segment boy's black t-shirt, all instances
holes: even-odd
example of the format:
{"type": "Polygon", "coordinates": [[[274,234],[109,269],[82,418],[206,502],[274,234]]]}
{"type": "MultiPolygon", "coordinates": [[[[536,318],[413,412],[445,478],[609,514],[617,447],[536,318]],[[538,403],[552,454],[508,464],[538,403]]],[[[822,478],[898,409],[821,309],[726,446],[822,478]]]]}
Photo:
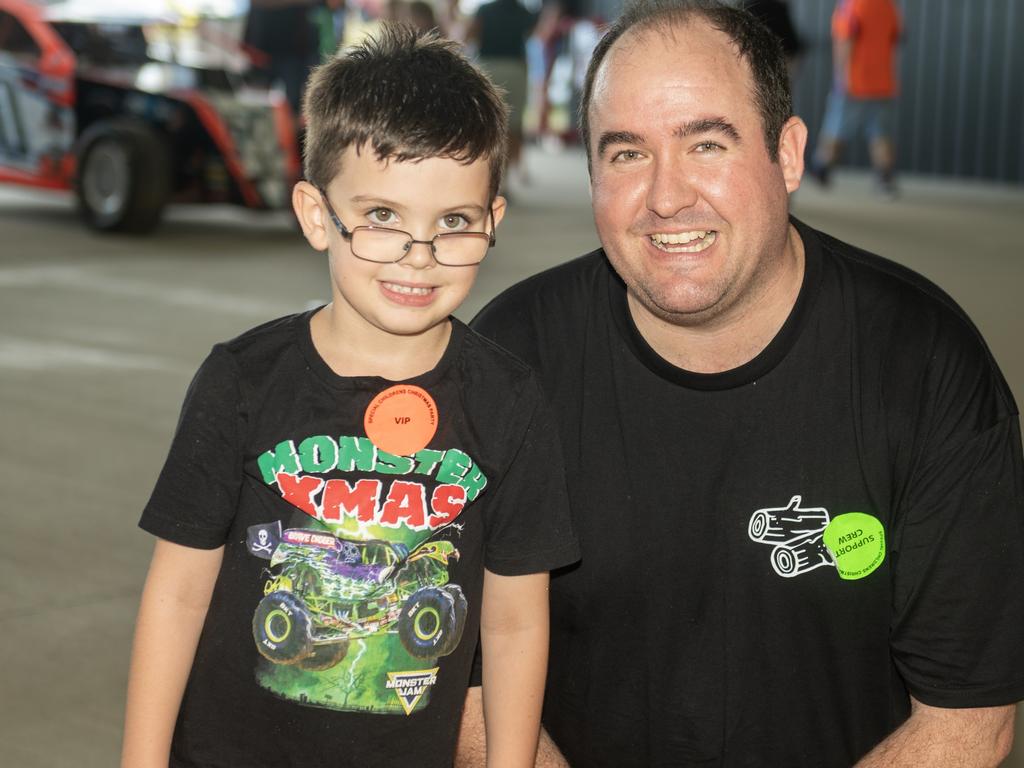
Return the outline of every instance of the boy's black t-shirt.
{"type": "Polygon", "coordinates": [[[540,572],[572,562],[579,555],[569,526],[562,460],[552,419],[534,375],[522,364],[454,319],[448,350],[434,370],[405,382],[337,376],[317,354],[308,331],[311,312],[272,321],[212,350],[189,389],[169,456],[139,525],[170,542],[198,548],[225,546],[224,557],[181,708],[172,746],[171,766],[450,765],[478,629],[484,567],[504,576],[540,572]],[[402,444],[402,419],[416,420],[422,451],[402,444]]]}
{"type": "Polygon", "coordinates": [[[921,276],[795,223],[806,249],[806,273],[799,299],[776,339],[747,365],[721,374],[701,375],[675,368],[654,352],[638,332],[628,311],[624,287],[600,250],[522,283],[490,303],[473,325],[536,368],[557,415],[564,448],[574,527],[580,539],[583,560],[552,579],[552,637],[544,723],[574,766],[770,766],[838,768],[850,766],[908,717],[909,694],[934,707],[1006,705],[1024,697],[1024,508],[1018,414],[1009,389],[975,328],[947,296],[921,276]]]}

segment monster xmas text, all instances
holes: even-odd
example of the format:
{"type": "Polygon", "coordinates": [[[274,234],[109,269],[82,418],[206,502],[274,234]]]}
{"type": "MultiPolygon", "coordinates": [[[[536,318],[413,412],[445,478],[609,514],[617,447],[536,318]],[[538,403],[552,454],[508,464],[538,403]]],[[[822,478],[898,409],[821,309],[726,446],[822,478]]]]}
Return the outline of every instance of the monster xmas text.
{"type": "Polygon", "coordinates": [[[309,437],[296,444],[293,440],[283,441],[257,458],[264,483],[277,486],[285,500],[312,517],[328,523],[340,523],[346,520],[389,527],[403,526],[415,530],[433,530],[449,524],[457,518],[466,504],[476,499],[486,486],[487,478],[469,455],[457,449],[440,450],[424,449],[409,456],[399,456],[380,450],[368,438],[360,437],[318,435],[309,437]],[[388,483],[381,479],[364,477],[369,473],[380,475],[432,475],[437,485],[429,492],[424,483],[397,479],[388,483]],[[326,479],[309,473],[323,474],[328,472],[357,473],[365,475],[353,482],[343,478],[326,479]]]}

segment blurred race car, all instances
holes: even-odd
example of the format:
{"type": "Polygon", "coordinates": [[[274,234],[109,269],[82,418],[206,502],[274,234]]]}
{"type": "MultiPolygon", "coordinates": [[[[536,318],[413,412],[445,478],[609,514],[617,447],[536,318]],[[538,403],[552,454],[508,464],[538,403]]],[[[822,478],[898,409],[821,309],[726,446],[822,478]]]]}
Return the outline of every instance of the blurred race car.
{"type": "Polygon", "coordinates": [[[180,46],[178,19],[109,12],[115,4],[72,2],[47,5],[31,0],[0,0],[0,180],[43,188],[73,190],[83,219],[93,228],[104,231],[147,232],[156,225],[167,202],[230,202],[253,208],[285,208],[300,170],[294,118],[282,93],[248,83],[248,57],[227,38],[197,46],[180,46]],[[88,10],[103,6],[106,12],[88,10]]]}

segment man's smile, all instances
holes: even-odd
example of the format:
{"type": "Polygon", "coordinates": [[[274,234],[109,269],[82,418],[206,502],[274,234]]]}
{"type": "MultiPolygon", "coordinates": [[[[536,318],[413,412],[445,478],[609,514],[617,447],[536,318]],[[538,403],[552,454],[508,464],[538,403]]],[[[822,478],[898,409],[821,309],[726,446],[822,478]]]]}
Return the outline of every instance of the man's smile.
{"type": "Polygon", "coordinates": [[[650,241],[660,250],[672,253],[696,253],[707,249],[714,243],[717,233],[713,230],[695,230],[686,232],[672,233],[657,233],[649,235],[650,241]]]}

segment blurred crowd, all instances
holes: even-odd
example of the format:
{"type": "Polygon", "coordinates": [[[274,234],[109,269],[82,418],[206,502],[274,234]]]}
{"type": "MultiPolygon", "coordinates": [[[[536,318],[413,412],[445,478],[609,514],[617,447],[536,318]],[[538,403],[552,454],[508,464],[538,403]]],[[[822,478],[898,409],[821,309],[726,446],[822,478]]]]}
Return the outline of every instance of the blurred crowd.
{"type": "MultiPolygon", "coordinates": [[[[583,0],[414,0],[250,0],[243,38],[247,50],[268,79],[283,87],[296,115],[301,112],[302,89],[312,66],[372,33],[381,20],[401,20],[423,30],[437,29],[439,33],[462,44],[503,90],[510,109],[509,175],[524,184],[530,179],[520,160],[523,143],[530,140],[557,146],[578,142],[577,111],[586,69],[605,20],[589,13],[583,0]]],[[[895,51],[901,39],[901,22],[893,0],[836,0],[833,9],[832,36],[834,76],[823,126],[810,159],[811,176],[823,185],[829,184],[831,168],[839,161],[844,145],[861,134],[867,138],[881,190],[895,195],[894,169],[897,162],[891,129],[896,91],[895,51]]],[[[787,59],[791,81],[800,76],[800,63],[808,47],[792,20],[790,4],[785,0],[739,0],[742,6],[757,17],[779,37],[787,59]]]]}
{"type": "Polygon", "coordinates": [[[523,142],[529,138],[556,143],[577,142],[576,110],[589,57],[598,39],[602,19],[586,15],[579,0],[490,0],[481,4],[476,0],[251,0],[242,40],[254,61],[268,79],[282,86],[295,113],[300,113],[302,90],[309,70],[319,62],[372,33],[381,20],[401,20],[424,30],[436,28],[442,35],[461,43],[504,90],[511,110],[510,172],[526,182],[526,172],[518,162],[523,142]]]}

